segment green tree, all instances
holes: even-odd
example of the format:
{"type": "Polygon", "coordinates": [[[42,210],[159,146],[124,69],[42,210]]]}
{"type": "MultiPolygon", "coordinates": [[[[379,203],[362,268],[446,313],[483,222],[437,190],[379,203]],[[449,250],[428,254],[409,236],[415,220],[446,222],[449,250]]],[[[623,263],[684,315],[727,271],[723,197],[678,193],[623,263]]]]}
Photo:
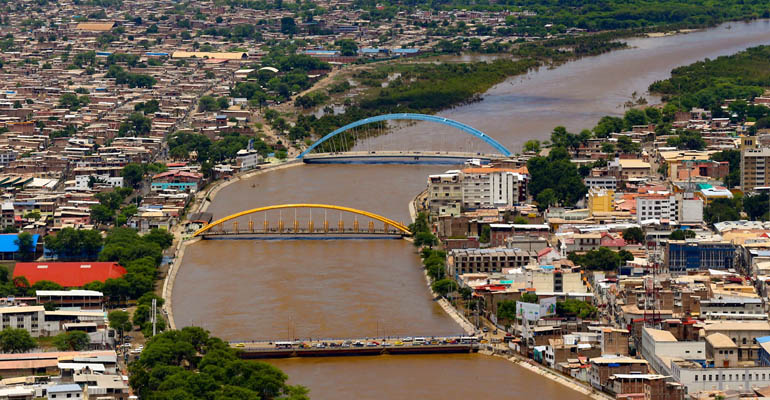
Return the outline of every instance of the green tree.
{"type": "Polygon", "coordinates": [[[435,281],[431,286],[434,292],[436,292],[439,296],[446,297],[448,293],[452,292],[457,290],[457,284],[452,279],[443,279],[435,281]]]}
{"type": "Polygon", "coordinates": [[[510,326],[512,321],[515,321],[517,314],[517,302],[514,300],[503,300],[498,303],[497,310],[497,315],[498,319],[502,321],[507,321],[506,326],[510,326]]]}
{"type": "Polygon", "coordinates": [[[165,249],[169,248],[172,244],[174,239],[174,235],[164,229],[154,228],[148,233],[143,236],[143,239],[148,242],[157,244],[161,249],[165,249]]]}
{"type": "Polygon", "coordinates": [[[490,243],[491,227],[487,224],[485,224],[481,226],[481,232],[479,237],[479,241],[482,243],[490,243]]]}
{"type": "Polygon", "coordinates": [[[280,25],[281,25],[280,29],[283,34],[290,35],[297,33],[296,23],[293,17],[283,17],[280,21],[280,25]]]}
{"type": "Polygon", "coordinates": [[[125,331],[130,331],[133,327],[131,323],[129,314],[126,311],[116,310],[109,313],[108,316],[109,326],[118,332],[121,338],[123,337],[125,331]]]}
{"type": "Polygon", "coordinates": [[[540,212],[544,211],[553,205],[557,203],[557,196],[555,190],[550,188],[548,188],[540,192],[536,197],[537,207],[540,212]]]}
{"type": "Polygon", "coordinates": [[[348,39],[336,40],[335,44],[339,47],[341,56],[356,56],[358,51],[358,47],[355,41],[348,39]]]}
{"type": "Polygon", "coordinates": [[[540,141],[536,140],[529,140],[527,141],[526,141],[523,148],[525,152],[530,152],[539,153],[540,151],[540,141]]]}
{"type": "Polygon", "coordinates": [[[555,147],[550,150],[548,157],[534,157],[527,161],[527,168],[532,178],[527,188],[536,200],[547,200],[538,197],[544,190],[551,189],[555,198],[564,205],[573,205],[584,197],[587,192],[586,188],[575,164],[570,161],[570,155],[564,147],[555,147]]]}
{"type": "Polygon", "coordinates": [[[20,232],[14,242],[18,249],[18,253],[22,261],[27,261],[31,260],[34,256],[35,252],[35,248],[33,235],[28,232],[20,232]]]}
{"type": "Polygon", "coordinates": [[[644,231],[638,227],[631,227],[624,230],[622,234],[623,239],[628,242],[642,244],[640,243],[644,243],[645,235],[644,231]]]}
{"type": "Polygon", "coordinates": [[[0,332],[0,349],[4,353],[21,353],[28,352],[37,346],[36,342],[30,335],[28,331],[24,329],[7,328],[0,332]]]}
{"type": "Polygon", "coordinates": [[[770,207],[770,200],[767,193],[762,193],[760,194],[756,194],[743,197],[743,208],[751,220],[768,220],[768,207],[770,207]]]}
{"type": "Polygon", "coordinates": [[[428,232],[420,232],[414,235],[413,243],[415,247],[421,247],[425,246],[430,247],[436,246],[438,243],[438,239],[432,233],[428,232]]]}
{"type": "Polygon", "coordinates": [[[641,146],[637,143],[633,142],[631,138],[627,136],[620,136],[617,143],[617,147],[621,152],[626,153],[637,153],[641,150],[641,146]]]}
{"type": "Polygon", "coordinates": [[[711,224],[723,221],[735,221],[740,219],[739,212],[741,208],[737,201],[733,199],[714,199],[709,205],[704,208],[704,221],[711,224]]]}
{"type": "Polygon", "coordinates": [[[136,187],[143,179],[144,173],[144,169],[141,164],[133,163],[129,163],[124,166],[121,172],[121,175],[129,186],[136,187]]]}
{"type": "Polygon", "coordinates": [[[151,119],[145,116],[140,112],[134,112],[129,116],[128,120],[120,124],[118,132],[119,136],[142,136],[147,135],[151,131],[152,123],[151,119]]]}
{"type": "Polygon", "coordinates": [[[90,339],[87,333],[82,331],[72,331],[60,333],[53,338],[53,343],[59,351],[77,351],[86,350],[90,343],[90,339]]]}
{"type": "Polygon", "coordinates": [[[638,109],[630,109],[626,111],[623,119],[625,129],[630,130],[633,126],[638,125],[647,125],[647,117],[646,113],[642,110],[638,109]]]}

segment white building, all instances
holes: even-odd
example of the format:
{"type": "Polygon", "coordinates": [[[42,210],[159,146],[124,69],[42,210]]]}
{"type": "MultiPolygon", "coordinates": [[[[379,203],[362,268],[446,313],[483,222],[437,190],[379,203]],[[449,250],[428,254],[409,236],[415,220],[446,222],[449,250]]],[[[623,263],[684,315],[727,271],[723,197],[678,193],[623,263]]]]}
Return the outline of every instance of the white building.
{"type": "Polygon", "coordinates": [[[734,390],[742,392],[752,392],[752,387],[764,387],[770,385],[770,367],[719,367],[705,368],[699,363],[681,360],[672,360],[671,365],[671,376],[678,382],[684,386],[687,393],[694,393],[705,390],[734,390]]]}
{"type": "Polygon", "coordinates": [[[74,384],[64,384],[52,386],[47,389],[47,400],[55,400],[70,399],[75,400],[83,398],[83,390],[80,385],[74,384]]]}
{"type": "Polygon", "coordinates": [[[498,168],[465,168],[462,172],[463,207],[470,209],[498,207],[515,205],[526,200],[526,175],[519,173],[514,170],[498,168]]]}
{"type": "Polygon", "coordinates": [[[120,176],[115,177],[108,174],[85,174],[81,175],[75,175],[75,187],[80,190],[89,189],[89,182],[93,181],[97,184],[101,184],[116,188],[119,187],[123,187],[124,178],[120,176]]]}
{"type": "Polygon", "coordinates": [[[673,224],[699,224],[703,222],[703,201],[691,194],[674,194],[667,193],[663,194],[656,194],[640,195],[636,200],[637,222],[641,224],[645,222],[667,222],[673,224]]]}
{"type": "Polygon", "coordinates": [[[29,332],[32,337],[39,337],[44,330],[45,320],[45,310],[43,306],[16,306],[14,307],[0,307],[0,331],[9,328],[23,329],[29,332]]]}
{"type": "Polygon", "coordinates": [[[255,150],[251,149],[242,149],[237,152],[236,157],[236,164],[240,169],[240,171],[245,171],[253,169],[257,167],[261,161],[259,153],[255,150]]]}
{"type": "Polygon", "coordinates": [[[610,175],[607,176],[591,176],[584,178],[584,183],[588,188],[592,188],[610,190],[617,190],[617,177],[610,175]]]}

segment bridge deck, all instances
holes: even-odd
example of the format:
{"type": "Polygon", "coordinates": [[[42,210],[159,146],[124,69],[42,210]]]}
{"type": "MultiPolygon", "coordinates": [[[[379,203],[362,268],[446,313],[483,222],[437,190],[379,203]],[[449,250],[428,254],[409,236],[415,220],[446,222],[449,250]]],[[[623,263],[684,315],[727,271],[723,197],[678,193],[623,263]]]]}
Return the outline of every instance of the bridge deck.
{"type": "Polygon", "coordinates": [[[400,338],[379,338],[372,339],[328,340],[304,341],[286,342],[277,341],[243,342],[231,343],[231,347],[238,349],[241,357],[246,359],[257,358],[317,357],[344,356],[356,356],[390,354],[425,354],[448,353],[465,353],[478,351],[479,343],[462,342],[457,338],[440,338],[428,339],[424,342],[417,342],[412,339],[400,338]]]}
{"type": "Polygon", "coordinates": [[[380,164],[384,163],[403,164],[455,164],[462,163],[469,159],[479,159],[486,163],[491,160],[503,158],[505,156],[479,153],[459,152],[415,151],[353,151],[341,153],[312,153],[304,156],[303,162],[308,163],[376,163],[380,164]]]}
{"type": "Polygon", "coordinates": [[[389,238],[394,237],[399,238],[407,235],[399,231],[378,229],[371,230],[365,229],[347,229],[341,230],[337,228],[326,231],[319,229],[310,230],[305,228],[296,229],[291,228],[282,230],[274,229],[270,229],[266,231],[262,229],[246,230],[209,230],[200,235],[205,238],[211,238],[231,236],[283,236],[287,237],[294,236],[311,236],[315,237],[332,236],[369,237],[389,238]]]}

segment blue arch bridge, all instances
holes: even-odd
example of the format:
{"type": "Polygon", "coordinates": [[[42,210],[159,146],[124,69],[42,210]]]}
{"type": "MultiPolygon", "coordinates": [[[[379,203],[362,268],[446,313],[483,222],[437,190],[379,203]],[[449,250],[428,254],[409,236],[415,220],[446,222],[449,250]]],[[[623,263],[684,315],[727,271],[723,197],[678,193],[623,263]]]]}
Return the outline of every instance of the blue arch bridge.
{"type": "Polygon", "coordinates": [[[385,164],[389,163],[398,164],[456,164],[472,158],[480,159],[487,162],[491,159],[508,157],[512,155],[511,151],[490,136],[479,130],[457,121],[442,117],[432,115],[409,113],[400,113],[396,114],[386,114],[362,119],[343,126],[326,135],[314,143],[296,157],[307,163],[362,163],[385,164]],[[486,143],[499,153],[486,153],[462,151],[420,151],[410,150],[396,151],[392,150],[384,151],[335,151],[333,144],[333,139],[340,134],[360,126],[389,120],[409,120],[435,122],[458,130],[486,143]],[[323,152],[312,152],[323,148],[323,152]]]}

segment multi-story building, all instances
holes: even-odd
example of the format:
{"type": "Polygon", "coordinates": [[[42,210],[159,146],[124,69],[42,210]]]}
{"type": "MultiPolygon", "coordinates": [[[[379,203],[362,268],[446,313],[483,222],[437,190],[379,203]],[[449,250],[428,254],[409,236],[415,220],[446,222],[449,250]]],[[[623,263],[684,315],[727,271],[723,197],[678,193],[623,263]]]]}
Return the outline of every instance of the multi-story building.
{"type": "Polygon", "coordinates": [[[251,149],[242,149],[237,152],[236,157],[236,166],[239,167],[240,171],[245,171],[250,170],[255,168],[259,165],[260,159],[259,153],[255,150],[251,149]]]}
{"type": "Polygon", "coordinates": [[[742,139],[741,148],[740,183],[741,189],[745,192],[751,192],[757,187],[765,187],[770,186],[770,148],[760,148],[758,140],[754,137],[746,137],[742,139]]]}
{"type": "Polygon", "coordinates": [[[538,266],[529,268],[527,272],[531,288],[535,288],[537,292],[566,293],[584,293],[588,291],[583,283],[581,273],[578,271],[565,270],[551,266],[538,266]]]}
{"type": "Polygon", "coordinates": [[[487,208],[505,206],[511,206],[526,201],[526,176],[512,169],[475,167],[462,169],[462,183],[463,207],[467,209],[487,208]]]}
{"type": "Polygon", "coordinates": [[[754,361],[759,359],[759,351],[760,347],[756,340],[758,338],[770,335],[770,323],[763,321],[741,322],[737,321],[735,322],[722,322],[706,325],[704,331],[707,337],[716,333],[720,333],[731,339],[733,343],[737,346],[737,361],[754,361]]]}
{"type": "Polygon", "coordinates": [[[512,249],[457,249],[450,252],[448,267],[452,276],[469,273],[490,273],[501,272],[503,268],[516,268],[525,266],[537,259],[537,252],[512,249]]]}
{"type": "Polygon", "coordinates": [[[594,188],[590,188],[588,194],[588,208],[591,215],[593,215],[597,213],[610,212],[614,211],[614,191],[612,190],[594,188]]]}
{"type": "Polygon", "coordinates": [[[428,193],[427,204],[431,214],[439,216],[459,216],[463,195],[460,172],[455,170],[451,170],[441,174],[430,175],[428,178],[428,193]]]}
{"type": "Polygon", "coordinates": [[[15,306],[13,307],[0,307],[0,331],[9,328],[23,329],[29,332],[32,337],[39,337],[44,330],[45,316],[45,310],[43,306],[15,306]]]}
{"type": "Polygon", "coordinates": [[[584,181],[585,185],[590,188],[613,190],[617,190],[618,181],[617,177],[612,175],[606,175],[604,176],[590,176],[585,178],[584,181]]]}
{"type": "Polygon", "coordinates": [[[736,255],[736,246],[728,242],[721,242],[669,241],[665,247],[664,262],[668,269],[673,274],[685,274],[689,271],[704,270],[709,269],[724,270],[733,268],[736,255]]]}
{"type": "Polygon", "coordinates": [[[675,223],[678,219],[678,207],[676,197],[672,194],[647,194],[645,195],[640,195],[636,198],[637,222],[642,223],[646,221],[655,220],[666,222],[675,223]]]}
{"type": "Polygon", "coordinates": [[[705,300],[700,300],[700,315],[708,319],[721,319],[723,315],[727,314],[738,315],[757,315],[764,314],[763,305],[763,300],[759,298],[743,297],[736,296],[734,297],[714,298],[705,300]]]}

